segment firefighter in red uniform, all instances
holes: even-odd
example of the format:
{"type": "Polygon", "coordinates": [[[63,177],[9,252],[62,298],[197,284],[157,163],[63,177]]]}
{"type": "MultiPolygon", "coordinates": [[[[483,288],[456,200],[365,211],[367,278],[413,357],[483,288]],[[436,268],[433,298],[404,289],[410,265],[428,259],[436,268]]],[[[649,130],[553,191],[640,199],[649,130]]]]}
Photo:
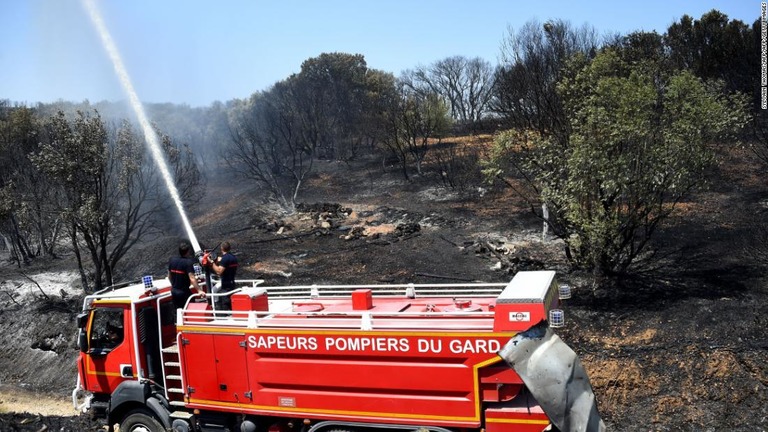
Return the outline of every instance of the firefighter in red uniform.
{"type": "Polygon", "coordinates": [[[182,242],[179,247],[179,256],[172,257],[169,262],[168,275],[171,285],[171,292],[174,305],[177,308],[183,308],[189,297],[193,294],[190,288],[190,284],[198,294],[206,295],[199,286],[195,275],[194,264],[190,245],[186,242],[182,242]]]}
{"type": "MultiPolygon", "coordinates": [[[[238,259],[234,255],[230,253],[231,247],[230,242],[224,241],[221,246],[222,255],[212,265],[213,270],[221,277],[221,284],[216,293],[224,293],[229,292],[235,289],[235,278],[238,266],[238,259]]],[[[216,310],[231,310],[231,296],[216,296],[216,310]]]]}

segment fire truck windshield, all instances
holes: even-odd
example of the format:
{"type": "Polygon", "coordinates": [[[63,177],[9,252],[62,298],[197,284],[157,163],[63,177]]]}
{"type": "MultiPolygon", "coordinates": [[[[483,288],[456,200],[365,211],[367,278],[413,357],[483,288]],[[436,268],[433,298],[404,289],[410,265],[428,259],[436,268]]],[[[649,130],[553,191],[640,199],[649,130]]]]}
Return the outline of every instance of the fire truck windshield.
{"type": "Polygon", "coordinates": [[[90,332],[90,346],[91,350],[101,351],[110,350],[120,345],[124,339],[124,333],[123,310],[122,308],[105,307],[94,310],[93,320],[90,332]]]}

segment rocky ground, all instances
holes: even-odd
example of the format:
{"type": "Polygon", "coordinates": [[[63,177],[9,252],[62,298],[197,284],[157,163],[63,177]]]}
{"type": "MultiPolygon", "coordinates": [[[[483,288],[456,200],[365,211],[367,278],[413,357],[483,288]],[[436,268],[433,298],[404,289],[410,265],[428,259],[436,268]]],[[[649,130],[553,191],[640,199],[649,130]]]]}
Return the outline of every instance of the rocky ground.
{"type": "MultiPolygon", "coordinates": [[[[659,265],[622,282],[622,290],[594,285],[588,276],[567,270],[559,241],[541,238],[541,226],[515,197],[503,190],[473,191],[469,198],[457,196],[420,178],[406,183],[395,170],[383,173],[379,165],[322,164],[293,215],[260,202],[252,191],[234,190],[231,184],[212,182],[217,195],[229,198],[224,203],[212,198],[191,211],[197,237],[209,244],[231,239],[241,262],[240,277],[266,279],[268,284],[506,281],[519,269],[557,269],[560,281],[574,286],[574,297],[566,303],[567,326],[557,333],[578,353],[591,378],[602,415],[611,431],[768,431],[768,293],[765,265],[768,254],[768,192],[748,154],[735,150],[727,154],[727,166],[712,175],[712,188],[683,204],[656,244],[665,254],[659,265]]],[[[0,288],[0,414],[0,430],[90,430],[97,427],[85,418],[48,409],[67,400],[75,380],[74,317],[82,301],[67,257],[55,263],[37,263],[26,269],[4,263],[0,288]],[[27,406],[10,403],[24,395],[37,398],[27,406]]],[[[167,258],[172,254],[180,233],[167,233],[124,261],[124,277],[135,278],[147,272],[163,275],[167,258]]]]}

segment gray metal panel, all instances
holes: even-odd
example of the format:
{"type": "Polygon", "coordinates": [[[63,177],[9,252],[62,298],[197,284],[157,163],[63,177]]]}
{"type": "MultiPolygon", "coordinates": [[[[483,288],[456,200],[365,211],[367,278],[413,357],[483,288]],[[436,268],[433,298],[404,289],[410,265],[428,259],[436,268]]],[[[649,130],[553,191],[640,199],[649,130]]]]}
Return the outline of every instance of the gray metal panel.
{"type": "Polygon", "coordinates": [[[524,271],[517,273],[513,279],[504,289],[497,299],[497,304],[520,303],[534,303],[544,301],[548,292],[550,286],[554,280],[555,276],[555,271],[524,271]]]}

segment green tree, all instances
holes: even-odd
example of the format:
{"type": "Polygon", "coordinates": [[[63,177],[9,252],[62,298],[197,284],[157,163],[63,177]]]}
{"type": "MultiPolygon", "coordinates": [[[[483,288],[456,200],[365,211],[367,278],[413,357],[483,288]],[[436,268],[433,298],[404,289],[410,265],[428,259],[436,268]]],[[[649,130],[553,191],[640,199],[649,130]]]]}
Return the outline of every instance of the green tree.
{"type": "MultiPolygon", "coordinates": [[[[67,231],[77,260],[83,286],[86,290],[89,285],[79,238],[81,230],[89,231],[93,225],[109,226],[108,214],[101,211],[101,186],[105,184],[103,180],[103,168],[105,161],[105,151],[108,134],[105,126],[99,117],[90,118],[80,111],[74,122],[70,123],[63,112],[59,111],[47,124],[47,133],[38,153],[33,156],[33,161],[39,169],[59,184],[63,192],[58,209],[63,219],[67,221],[67,231]]],[[[97,280],[101,279],[103,262],[99,257],[99,251],[95,250],[97,280]]],[[[101,285],[98,281],[97,288],[101,285]]]]}
{"type": "Polygon", "coordinates": [[[534,20],[526,23],[523,27],[516,31],[510,28],[501,48],[501,61],[494,78],[494,97],[491,108],[509,127],[531,129],[541,134],[565,140],[569,132],[569,126],[560,96],[556,89],[568,60],[578,52],[590,57],[599,45],[595,30],[587,25],[577,28],[565,21],[557,20],[543,23],[534,20]]]}
{"type": "Polygon", "coordinates": [[[367,94],[365,99],[366,103],[363,116],[361,122],[362,127],[361,132],[365,137],[365,142],[369,150],[375,150],[377,145],[385,134],[386,130],[388,113],[396,106],[399,97],[396,83],[396,79],[393,74],[373,69],[368,72],[366,86],[367,94]]]}
{"type": "MultiPolygon", "coordinates": [[[[591,61],[579,55],[570,64],[570,70],[557,86],[563,100],[571,131],[566,142],[532,132],[505,132],[496,138],[491,168],[487,169],[488,174],[505,177],[507,167],[517,168],[518,178],[528,179],[531,203],[538,198],[549,206],[554,233],[565,241],[567,254],[575,266],[594,271],[599,276],[625,274],[634,262],[643,255],[654,233],[686,195],[704,184],[704,171],[714,163],[712,146],[736,132],[747,120],[744,97],[725,95],[722,85],[708,85],[687,70],[666,76],[644,64],[626,62],[615,49],[605,49],[591,61]]],[[[527,182],[515,182],[507,178],[508,184],[518,186],[527,182]]]]}
{"type": "Polygon", "coordinates": [[[302,63],[300,72],[292,78],[296,98],[295,103],[302,118],[303,127],[317,152],[318,157],[325,159],[347,160],[356,157],[364,136],[361,132],[363,115],[366,106],[368,69],[363,54],[324,53],[319,56],[307,60],[302,63]]]}
{"type": "Polygon", "coordinates": [[[649,72],[662,73],[667,74],[675,69],[668,58],[666,46],[664,45],[663,36],[655,32],[642,32],[640,31],[631,33],[627,35],[618,37],[612,42],[607,44],[615,49],[623,62],[645,67],[649,68],[649,72]]]}
{"type": "MultiPolygon", "coordinates": [[[[170,136],[164,133],[157,127],[155,127],[155,132],[159,139],[161,144],[163,153],[170,170],[174,183],[181,198],[187,208],[189,208],[199,203],[204,195],[202,192],[206,183],[206,178],[203,174],[191,146],[187,143],[179,144],[170,136]]],[[[130,126],[124,122],[121,131],[126,129],[130,130],[130,126]]]]}
{"type": "MultiPolygon", "coordinates": [[[[169,207],[166,191],[154,165],[148,161],[143,140],[137,136],[127,120],[117,129],[109,128],[97,113],[90,115],[79,111],[72,121],[60,111],[49,120],[38,152],[30,157],[34,164],[61,188],[61,200],[56,203],[58,214],[66,221],[71,245],[76,257],[84,289],[89,290],[92,284],[94,291],[112,284],[116,269],[120,261],[133,246],[158,229],[156,214],[166,212],[169,207]],[[92,268],[92,275],[87,274],[86,261],[92,268]]],[[[166,151],[174,146],[166,144],[166,151]]]]}
{"type": "Polygon", "coordinates": [[[722,80],[729,91],[739,91],[751,97],[751,105],[752,119],[748,127],[743,132],[743,136],[749,140],[750,148],[764,163],[768,163],[768,111],[761,109],[760,72],[761,33],[760,20],[756,19],[751,26],[739,20],[730,20],[727,15],[713,9],[697,19],[685,15],[667,29],[664,40],[671,62],[675,67],[690,70],[697,76],[705,80],[722,80]]]}
{"type": "Polygon", "coordinates": [[[664,40],[669,52],[670,60],[677,68],[690,70],[697,76],[706,80],[714,79],[723,80],[728,91],[737,91],[756,95],[759,87],[760,47],[759,19],[755,21],[752,27],[739,20],[730,20],[726,14],[713,9],[698,19],[685,15],[667,29],[664,40]]]}
{"type": "Polygon", "coordinates": [[[399,96],[387,114],[387,127],[382,140],[383,145],[396,157],[400,163],[402,172],[405,178],[409,180],[408,168],[410,160],[414,162],[418,175],[423,174],[422,165],[429,150],[431,141],[435,139],[440,140],[449,130],[452,122],[448,106],[437,93],[422,93],[413,91],[409,85],[400,82],[398,86],[399,96]]]}
{"type": "Polygon", "coordinates": [[[232,143],[226,159],[229,166],[240,175],[255,182],[267,191],[269,197],[276,200],[285,208],[293,209],[300,190],[307,176],[311,173],[315,160],[316,147],[319,141],[312,127],[304,128],[303,118],[295,106],[299,98],[295,95],[294,77],[274,84],[270,91],[254,94],[246,101],[242,101],[231,112],[230,122],[232,131],[232,143]]]}
{"type": "Polygon", "coordinates": [[[5,238],[6,245],[18,263],[27,262],[32,258],[42,254],[54,256],[61,223],[52,209],[52,204],[57,201],[56,188],[50,187],[49,179],[32,164],[28,156],[37,150],[41,126],[35,110],[24,106],[13,107],[5,103],[0,103],[0,195],[0,232],[5,238]]]}
{"type": "Polygon", "coordinates": [[[390,74],[368,69],[362,55],[331,53],[307,60],[302,64],[301,71],[277,83],[266,91],[255,94],[248,100],[238,102],[230,112],[229,121],[233,140],[226,160],[231,168],[247,178],[254,180],[268,192],[269,196],[289,208],[294,206],[304,182],[311,173],[317,159],[349,160],[356,157],[365,144],[372,148],[379,131],[384,127],[384,113],[388,108],[394,92],[394,79],[390,74]]]}

